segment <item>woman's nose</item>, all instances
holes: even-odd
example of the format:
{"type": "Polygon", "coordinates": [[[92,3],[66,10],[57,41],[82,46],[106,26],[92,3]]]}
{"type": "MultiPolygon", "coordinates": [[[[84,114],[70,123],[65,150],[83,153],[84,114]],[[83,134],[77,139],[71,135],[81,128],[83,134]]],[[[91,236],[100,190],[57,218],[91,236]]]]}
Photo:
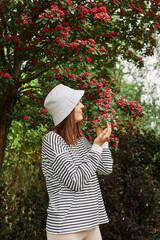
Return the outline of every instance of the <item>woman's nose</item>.
{"type": "Polygon", "coordinates": [[[84,106],[81,102],[81,108],[84,108],[84,106]]]}

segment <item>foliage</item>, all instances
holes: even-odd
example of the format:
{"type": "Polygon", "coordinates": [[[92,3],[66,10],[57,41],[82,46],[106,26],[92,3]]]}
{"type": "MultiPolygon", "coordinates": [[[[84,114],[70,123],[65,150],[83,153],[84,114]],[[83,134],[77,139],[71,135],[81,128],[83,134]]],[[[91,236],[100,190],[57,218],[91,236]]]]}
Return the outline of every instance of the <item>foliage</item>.
{"type": "MultiPolygon", "coordinates": [[[[122,57],[133,62],[139,67],[143,66],[143,59],[139,56],[140,52],[145,56],[152,55],[154,47],[156,46],[156,39],[153,37],[155,32],[159,31],[158,16],[158,1],[137,1],[136,4],[132,4],[127,1],[122,2],[109,0],[105,1],[59,1],[41,0],[37,1],[27,0],[29,1],[17,0],[14,1],[8,0],[0,3],[0,42],[1,46],[0,59],[0,65],[2,72],[1,77],[5,78],[1,83],[2,88],[0,96],[0,133],[1,139],[0,150],[4,152],[7,135],[12,120],[16,119],[20,116],[18,107],[25,104],[26,97],[25,92],[28,91],[37,92],[36,98],[28,98],[28,112],[32,117],[31,124],[44,123],[44,110],[40,114],[39,103],[43,109],[41,100],[54,83],[56,79],[62,81],[60,74],[54,74],[55,68],[65,70],[65,68],[70,69],[70,74],[66,75],[66,81],[67,85],[75,84],[75,89],[80,85],[72,80],[72,74],[79,74],[92,71],[91,78],[100,79],[102,78],[112,92],[115,90],[115,85],[110,72],[115,66],[118,56],[122,57]],[[12,77],[8,80],[3,74],[8,74],[12,77]],[[39,121],[35,121],[35,115],[40,115],[39,121]],[[17,111],[13,111],[17,108],[17,111]]],[[[94,100],[90,97],[85,100],[94,108],[94,100]]],[[[21,107],[21,111],[24,113],[25,121],[29,118],[21,107]]],[[[2,165],[3,159],[3,154],[0,154],[0,166],[2,165]]],[[[87,78],[84,84],[88,85],[87,78]]],[[[98,92],[100,87],[96,87],[98,92]]],[[[96,117],[92,116],[93,120],[96,117]]]]}
{"type": "Polygon", "coordinates": [[[160,224],[159,219],[159,207],[158,198],[159,200],[158,192],[159,186],[157,185],[159,178],[158,166],[159,160],[159,150],[157,147],[159,144],[160,138],[157,137],[154,131],[147,132],[145,131],[140,132],[139,129],[134,129],[132,125],[130,125],[126,132],[119,131],[118,138],[119,136],[120,142],[119,151],[113,153],[114,159],[114,167],[113,174],[108,177],[100,177],[103,196],[110,219],[109,225],[101,226],[104,239],[129,239],[140,239],[145,240],[154,239],[156,240],[160,238],[160,233],[159,228],[160,224]],[[156,190],[156,184],[158,188],[156,190]]]}
{"type": "MultiPolygon", "coordinates": [[[[159,212],[158,198],[159,182],[159,149],[160,139],[154,131],[145,131],[138,129],[130,123],[126,124],[124,129],[123,124],[119,125],[120,130],[117,133],[120,140],[120,147],[118,152],[113,151],[114,165],[113,173],[108,176],[100,176],[100,183],[104,200],[110,221],[109,223],[101,226],[102,234],[104,239],[129,239],[157,240],[160,236],[159,229],[159,221],[158,216],[159,212]]],[[[40,160],[40,148],[42,139],[47,129],[42,128],[36,131],[23,129],[21,124],[14,122],[12,131],[9,135],[10,140],[8,143],[7,152],[3,168],[3,177],[0,184],[1,193],[0,196],[0,209],[1,213],[0,220],[0,239],[6,240],[13,239],[39,240],[46,239],[45,229],[46,213],[48,202],[48,198],[44,178],[41,171],[40,160]],[[33,141],[28,146],[28,139],[33,141]]]]}

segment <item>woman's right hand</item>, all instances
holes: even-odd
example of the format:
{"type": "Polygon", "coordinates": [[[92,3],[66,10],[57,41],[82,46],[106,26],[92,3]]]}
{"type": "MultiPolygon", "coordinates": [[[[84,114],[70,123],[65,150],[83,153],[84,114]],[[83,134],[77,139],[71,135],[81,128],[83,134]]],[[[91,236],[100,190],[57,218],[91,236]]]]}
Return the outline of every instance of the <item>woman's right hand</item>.
{"type": "Polygon", "coordinates": [[[104,128],[106,129],[99,131],[101,130],[97,131],[101,133],[95,138],[95,139],[93,143],[94,144],[98,144],[96,145],[102,146],[109,138],[111,134],[111,124],[107,123],[107,128],[104,128]]]}

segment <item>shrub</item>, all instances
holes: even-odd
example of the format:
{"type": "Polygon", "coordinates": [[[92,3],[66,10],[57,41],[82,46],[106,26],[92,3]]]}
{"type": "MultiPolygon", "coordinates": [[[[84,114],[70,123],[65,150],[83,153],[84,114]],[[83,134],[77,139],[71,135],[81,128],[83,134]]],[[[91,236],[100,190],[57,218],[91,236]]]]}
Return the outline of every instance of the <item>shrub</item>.
{"type": "Polygon", "coordinates": [[[155,132],[143,132],[130,126],[126,132],[119,131],[118,136],[120,140],[119,151],[113,153],[114,163],[114,167],[112,175],[106,177],[104,176],[100,177],[103,196],[110,221],[108,224],[101,226],[103,237],[103,239],[122,240],[126,239],[127,240],[136,239],[140,240],[159,239],[160,237],[159,233],[158,206],[158,192],[155,187],[157,183],[158,176],[155,177],[157,167],[155,158],[158,152],[158,147],[153,147],[152,143],[154,140],[154,146],[158,146],[160,143],[160,139],[157,138],[155,132]],[[150,154],[150,148],[152,148],[152,154],[150,154]],[[150,165],[152,165],[152,169],[150,169],[150,165]]]}

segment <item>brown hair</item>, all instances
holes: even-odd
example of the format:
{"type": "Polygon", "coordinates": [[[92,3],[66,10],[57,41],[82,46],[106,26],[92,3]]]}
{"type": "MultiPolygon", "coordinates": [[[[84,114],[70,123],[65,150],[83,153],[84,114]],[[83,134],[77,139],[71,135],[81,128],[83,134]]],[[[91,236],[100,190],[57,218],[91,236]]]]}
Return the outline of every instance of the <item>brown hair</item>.
{"type": "Polygon", "coordinates": [[[74,145],[78,144],[78,139],[79,137],[83,137],[84,135],[83,133],[79,121],[77,124],[75,121],[74,108],[73,111],[60,123],[54,127],[53,131],[54,131],[58,134],[64,139],[66,143],[70,145],[74,145]]]}

